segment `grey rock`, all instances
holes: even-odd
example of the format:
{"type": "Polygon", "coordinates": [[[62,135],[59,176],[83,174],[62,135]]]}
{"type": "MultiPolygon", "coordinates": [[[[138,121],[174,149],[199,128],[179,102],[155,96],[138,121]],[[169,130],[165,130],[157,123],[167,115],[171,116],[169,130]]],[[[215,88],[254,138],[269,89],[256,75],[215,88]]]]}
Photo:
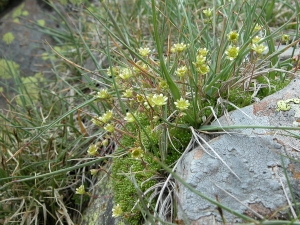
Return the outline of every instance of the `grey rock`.
{"type": "MultiPolygon", "coordinates": [[[[212,156],[208,155],[200,146],[185,155],[178,168],[177,172],[184,180],[198,191],[214,200],[218,199],[220,203],[239,213],[258,219],[266,218],[275,212],[277,219],[286,217],[286,212],[278,209],[289,206],[283,190],[287,192],[288,197],[291,201],[291,195],[284,172],[286,171],[293,188],[293,193],[299,198],[300,192],[297,188],[299,184],[299,165],[292,159],[299,159],[300,140],[291,136],[287,136],[283,130],[275,130],[251,128],[247,129],[232,129],[230,134],[224,134],[207,142],[230,168],[233,172],[216,156],[206,145],[202,145],[212,156]]],[[[296,78],[287,87],[255,104],[230,112],[228,117],[223,116],[219,120],[223,126],[232,125],[286,126],[293,126],[298,118],[296,104],[288,111],[276,111],[276,101],[299,97],[300,78],[296,78]]],[[[216,206],[203,199],[187,189],[179,182],[177,195],[178,201],[178,219],[183,220],[186,216],[194,225],[201,224],[212,224],[213,220],[217,224],[223,222],[216,206]]],[[[240,218],[224,211],[224,217],[228,223],[242,222],[240,218]]],[[[294,133],[299,135],[299,130],[294,131],[294,133]]],[[[214,121],[215,126],[219,124],[214,121]]]]}
{"type": "MultiPolygon", "coordinates": [[[[15,70],[13,74],[19,74],[22,78],[34,76],[35,74],[40,73],[47,78],[53,77],[51,70],[51,61],[42,59],[42,54],[45,53],[45,40],[53,46],[55,43],[53,39],[50,35],[45,34],[38,29],[37,22],[44,22],[46,26],[58,30],[60,26],[59,22],[54,20],[55,16],[55,12],[50,10],[44,1],[34,0],[25,0],[20,4],[16,5],[4,14],[0,19],[0,60],[8,60],[14,62],[13,64],[18,66],[13,69],[15,70]],[[8,33],[12,34],[14,39],[10,42],[6,42],[4,37],[8,33]]],[[[4,93],[10,100],[16,92],[14,92],[15,84],[15,79],[10,72],[8,73],[6,68],[6,74],[0,73],[0,92],[2,88],[4,93]]],[[[5,99],[0,94],[0,110],[6,107],[5,99]]],[[[3,63],[0,63],[0,72],[3,66],[3,63]]]]}
{"type": "Polygon", "coordinates": [[[291,56],[295,56],[300,54],[300,50],[299,48],[295,48],[295,49],[292,47],[289,48],[287,45],[281,45],[275,50],[278,51],[283,51],[279,56],[281,60],[284,60],[290,58],[291,56]]]}
{"type": "Polygon", "coordinates": [[[90,191],[92,192],[95,197],[91,199],[89,206],[86,209],[83,214],[83,218],[82,225],[113,225],[118,223],[118,219],[112,217],[113,201],[113,191],[111,179],[112,179],[109,174],[109,168],[112,162],[108,162],[103,168],[103,170],[98,173],[97,178],[95,184],[90,191]]]}

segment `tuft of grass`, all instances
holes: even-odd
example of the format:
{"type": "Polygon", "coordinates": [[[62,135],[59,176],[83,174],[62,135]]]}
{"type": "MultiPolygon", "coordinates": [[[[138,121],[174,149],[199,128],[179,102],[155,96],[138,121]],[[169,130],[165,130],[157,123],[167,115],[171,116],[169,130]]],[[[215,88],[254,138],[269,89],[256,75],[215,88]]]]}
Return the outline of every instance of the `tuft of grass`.
{"type": "MultiPolygon", "coordinates": [[[[1,177],[0,181],[1,185],[0,209],[1,213],[0,218],[4,224],[18,223],[52,224],[59,222],[63,224],[72,224],[81,220],[80,213],[88,203],[90,196],[75,196],[75,190],[82,182],[88,187],[91,183],[91,175],[87,173],[84,164],[86,155],[84,151],[92,140],[85,138],[86,134],[81,126],[83,117],[82,112],[75,110],[70,112],[70,108],[76,99],[65,86],[60,83],[62,78],[58,78],[56,82],[43,78],[42,73],[32,77],[21,77],[14,65],[7,60],[5,70],[12,77],[15,85],[12,91],[16,94],[10,101],[7,95],[7,107],[1,110],[0,117],[1,130],[0,135],[1,159],[2,163],[0,169],[1,177]]],[[[6,90],[11,89],[7,85],[6,90]]]]}

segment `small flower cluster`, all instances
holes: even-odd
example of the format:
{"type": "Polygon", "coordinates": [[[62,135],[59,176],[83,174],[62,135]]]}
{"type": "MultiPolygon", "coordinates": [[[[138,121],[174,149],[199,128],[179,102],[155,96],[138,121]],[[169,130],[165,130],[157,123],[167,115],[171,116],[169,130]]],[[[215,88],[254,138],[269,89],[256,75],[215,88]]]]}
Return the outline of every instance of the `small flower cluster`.
{"type": "Polygon", "coordinates": [[[184,65],[185,66],[178,67],[175,73],[179,78],[183,79],[187,73],[188,70],[186,66],[184,65]]]}
{"type": "Polygon", "coordinates": [[[77,189],[76,187],[76,192],[75,193],[80,195],[84,195],[86,193],[84,185],[79,186],[77,189]]]}
{"type": "Polygon", "coordinates": [[[267,47],[265,45],[261,44],[253,44],[252,46],[252,50],[253,50],[259,55],[263,54],[263,51],[264,53],[267,49],[267,47]]]}
{"type": "MultiPolygon", "coordinates": [[[[167,108],[161,108],[164,106],[168,107],[167,110],[173,111],[178,110],[181,116],[188,112],[181,112],[187,110],[191,104],[185,96],[187,90],[183,90],[179,99],[173,99],[169,91],[168,83],[163,77],[155,75],[156,73],[152,66],[157,64],[151,64],[154,62],[152,52],[149,47],[142,47],[137,50],[139,54],[145,61],[141,60],[130,64],[134,66],[116,66],[108,69],[106,74],[110,77],[114,77],[115,83],[113,88],[118,88],[123,104],[129,109],[125,112],[121,112],[120,108],[114,105],[115,92],[113,89],[105,88],[100,89],[93,98],[105,105],[106,110],[102,115],[92,118],[92,122],[106,131],[109,138],[113,139],[118,136],[129,135],[133,136],[127,128],[123,124],[128,124],[129,126],[138,127],[140,122],[139,118],[141,113],[147,116],[151,123],[157,123],[164,116],[163,111],[167,108]]],[[[200,74],[207,74],[210,70],[207,61],[208,50],[205,48],[200,48],[197,53],[196,61],[193,63],[200,74]]],[[[132,143],[132,146],[127,146],[131,157],[137,159],[141,158],[147,150],[140,142],[139,146],[138,139],[136,143],[132,143]]],[[[188,76],[190,76],[188,67],[182,59],[175,70],[174,74],[184,83],[188,76]]],[[[176,43],[171,47],[171,52],[174,53],[174,61],[178,60],[178,56],[185,52],[189,45],[182,43],[176,43]]],[[[98,149],[105,145],[97,143],[89,146],[87,154],[91,156],[100,156],[98,149]]],[[[209,9],[206,13],[208,17],[211,17],[211,10],[209,9]]],[[[90,173],[96,174],[99,170],[93,169],[90,173]]]]}
{"type": "MultiPolygon", "coordinates": [[[[258,35],[257,35],[253,38],[252,39],[252,44],[251,49],[258,55],[260,55],[264,53],[267,49],[267,47],[263,44],[258,44],[262,39],[262,37],[258,35]]],[[[262,27],[260,25],[256,24],[254,28],[254,32],[258,32],[262,30],[262,27]]]]}
{"type": "Polygon", "coordinates": [[[137,159],[139,159],[143,157],[143,153],[144,153],[141,147],[133,147],[135,148],[131,148],[130,150],[132,158],[137,159]]]}
{"type": "Polygon", "coordinates": [[[127,80],[129,80],[134,75],[132,69],[128,68],[122,68],[119,75],[120,78],[126,81],[127,80]]]}
{"type": "Polygon", "coordinates": [[[286,34],[283,34],[281,38],[281,41],[286,44],[288,44],[289,40],[290,40],[290,36],[286,34]]]}
{"type": "Polygon", "coordinates": [[[114,217],[114,218],[122,216],[123,212],[121,206],[119,204],[115,205],[112,209],[112,217],[114,217]]]}
{"type": "Polygon", "coordinates": [[[138,101],[143,102],[144,102],[144,106],[148,109],[152,108],[156,106],[162,106],[167,104],[168,97],[167,97],[162,94],[150,94],[145,97],[144,97],[140,95],[138,101]]]}
{"type": "Polygon", "coordinates": [[[111,119],[112,121],[113,115],[113,114],[111,110],[108,111],[101,116],[96,118],[93,118],[92,121],[95,125],[100,126],[101,126],[108,123],[111,119]]]}
{"type": "Polygon", "coordinates": [[[186,110],[190,105],[189,101],[184,99],[182,97],[174,103],[177,109],[182,110],[186,110]]]}
{"type": "Polygon", "coordinates": [[[205,17],[204,22],[204,23],[209,24],[212,22],[212,9],[210,8],[206,8],[208,9],[205,9],[202,11],[205,17]]]}
{"type": "MultiPolygon", "coordinates": [[[[226,56],[226,58],[232,61],[233,60],[238,56],[240,48],[236,45],[238,43],[239,35],[237,32],[238,31],[231,31],[227,36],[227,38],[230,44],[226,50],[225,52],[226,56]]],[[[259,44],[259,42],[263,39],[258,35],[257,35],[253,38],[252,39],[252,44],[251,49],[258,55],[262,55],[267,49],[267,47],[263,44],[259,44]]],[[[257,32],[262,30],[261,26],[257,25],[254,28],[254,32],[257,32]]]]}
{"type": "Polygon", "coordinates": [[[197,53],[196,60],[196,62],[192,63],[195,65],[197,72],[198,72],[202,75],[207,74],[210,70],[209,66],[207,64],[207,54],[208,52],[206,48],[200,48],[197,53]]]}
{"type": "Polygon", "coordinates": [[[98,92],[97,93],[95,97],[97,99],[108,99],[110,96],[110,94],[109,94],[107,89],[102,89],[98,92]]]}
{"type": "Polygon", "coordinates": [[[88,154],[92,156],[93,156],[97,155],[98,151],[97,153],[98,147],[98,146],[94,144],[90,145],[87,151],[88,154]]]}
{"type": "Polygon", "coordinates": [[[235,31],[231,31],[227,36],[229,42],[231,42],[233,44],[237,44],[239,38],[239,34],[235,31]]]}
{"type": "Polygon", "coordinates": [[[233,60],[238,56],[239,52],[239,47],[236,46],[237,42],[238,44],[239,34],[236,32],[238,31],[231,31],[227,36],[228,42],[229,40],[230,44],[226,51],[225,50],[226,58],[232,61],[233,60]]]}
{"type": "Polygon", "coordinates": [[[174,53],[180,53],[184,51],[185,49],[186,51],[187,45],[183,43],[176,43],[176,45],[175,43],[171,49],[171,52],[174,53]]]}
{"type": "Polygon", "coordinates": [[[132,113],[128,112],[127,112],[125,117],[124,120],[130,123],[134,122],[135,120],[135,119],[132,113]]]}
{"type": "Polygon", "coordinates": [[[148,57],[151,52],[151,50],[147,47],[144,48],[142,47],[138,49],[140,55],[144,57],[148,57]]]}

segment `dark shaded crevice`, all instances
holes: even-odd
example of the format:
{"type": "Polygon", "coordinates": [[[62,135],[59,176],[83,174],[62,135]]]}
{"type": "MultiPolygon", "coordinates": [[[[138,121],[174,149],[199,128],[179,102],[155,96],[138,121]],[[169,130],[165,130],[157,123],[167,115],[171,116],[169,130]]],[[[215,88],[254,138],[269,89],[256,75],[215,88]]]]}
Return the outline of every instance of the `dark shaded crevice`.
{"type": "Polygon", "coordinates": [[[23,0],[10,0],[8,4],[6,5],[4,9],[0,11],[0,19],[8,13],[14,8],[21,4],[21,3],[25,1],[23,0]]]}
{"type": "Polygon", "coordinates": [[[50,4],[49,1],[45,0],[36,0],[37,4],[43,9],[47,10],[48,11],[53,11],[53,9],[50,4]]]}

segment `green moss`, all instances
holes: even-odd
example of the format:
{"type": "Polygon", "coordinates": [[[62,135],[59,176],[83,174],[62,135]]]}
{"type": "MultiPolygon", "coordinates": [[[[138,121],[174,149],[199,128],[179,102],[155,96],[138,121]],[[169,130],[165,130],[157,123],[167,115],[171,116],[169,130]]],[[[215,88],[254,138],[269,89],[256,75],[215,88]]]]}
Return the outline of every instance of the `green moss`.
{"type": "Polygon", "coordinates": [[[138,121],[138,123],[128,123],[124,125],[126,130],[130,132],[135,138],[131,137],[133,136],[125,135],[123,136],[121,142],[121,146],[123,146],[123,148],[129,148],[133,146],[137,146],[141,145],[141,141],[143,148],[147,151],[154,153],[153,146],[152,147],[151,142],[153,143],[157,143],[158,141],[158,136],[160,135],[159,131],[155,131],[150,127],[149,123],[149,119],[146,114],[140,113],[135,113],[135,116],[138,121]],[[140,127],[141,125],[143,128],[142,130],[140,127]]]}
{"type": "Polygon", "coordinates": [[[158,156],[159,148],[159,144],[158,146],[160,136],[162,131],[153,129],[152,128],[149,124],[148,126],[145,126],[143,131],[141,133],[141,140],[142,144],[145,149],[145,150],[150,152],[156,156],[158,156]]]}
{"type": "Polygon", "coordinates": [[[259,97],[261,99],[278,91],[285,87],[290,83],[290,79],[287,78],[283,80],[285,81],[275,80],[267,80],[263,77],[258,77],[257,79],[259,83],[268,85],[268,87],[264,88],[263,88],[258,92],[257,97],[259,97]]]}
{"type": "Polygon", "coordinates": [[[133,183],[131,179],[134,178],[139,188],[143,192],[157,183],[155,180],[147,180],[154,176],[161,167],[149,156],[145,155],[144,160],[138,160],[134,159],[129,156],[118,158],[113,158],[112,174],[115,203],[120,205],[124,213],[124,217],[129,224],[135,225],[141,224],[142,219],[142,215],[138,208],[132,209],[138,200],[137,192],[133,183]]]}
{"type": "MultiPolygon", "coordinates": [[[[228,101],[232,103],[236,106],[240,108],[244,107],[245,106],[250,105],[252,101],[252,92],[247,92],[243,90],[240,88],[237,88],[230,90],[229,97],[228,96],[228,101]]],[[[237,109],[229,104],[227,108],[228,111],[233,111],[231,110],[237,109]]]]}
{"type": "Polygon", "coordinates": [[[170,137],[172,137],[172,146],[171,143],[168,147],[168,152],[167,157],[165,162],[167,165],[171,165],[177,161],[189,143],[191,139],[192,135],[190,130],[178,128],[174,127],[174,128],[169,129],[170,137]],[[175,150],[174,148],[175,146],[175,150]]]}
{"type": "MultiPolygon", "coordinates": [[[[146,114],[140,114],[136,114],[139,124],[143,126],[143,129],[139,128],[136,123],[129,123],[125,124],[126,129],[136,138],[126,135],[121,138],[120,143],[121,147],[118,151],[127,150],[135,146],[141,146],[145,151],[143,159],[138,160],[132,158],[130,154],[123,157],[113,159],[112,171],[113,183],[113,188],[115,195],[115,204],[120,204],[121,207],[124,213],[124,219],[130,224],[142,224],[142,220],[143,218],[141,212],[137,209],[132,210],[138,199],[137,191],[134,185],[132,178],[134,178],[140,190],[144,192],[149,188],[155,185],[158,181],[151,179],[154,175],[161,174],[161,168],[159,164],[153,160],[153,155],[161,159],[160,147],[159,149],[162,131],[161,127],[157,127],[155,121],[153,125],[146,114]]],[[[172,139],[172,143],[168,146],[166,159],[164,163],[170,165],[177,161],[188,144],[191,138],[191,133],[189,130],[176,127],[171,127],[169,130],[169,135],[172,139]]],[[[147,197],[146,195],[145,202],[147,197]]]]}

